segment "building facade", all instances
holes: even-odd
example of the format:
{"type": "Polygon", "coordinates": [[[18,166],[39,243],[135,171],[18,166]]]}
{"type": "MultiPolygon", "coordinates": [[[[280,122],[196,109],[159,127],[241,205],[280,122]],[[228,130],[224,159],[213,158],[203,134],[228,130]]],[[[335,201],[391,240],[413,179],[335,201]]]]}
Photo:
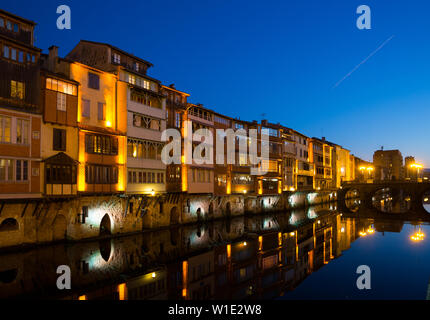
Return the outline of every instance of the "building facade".
{"type": "Polygon", "coordinates": [[[374,152],[373,158],[373,162],[375,169],[375,180],[400,180],[404,179],[403,156],[399,150],[378,150],[374,152]]]}
{"type": "Polygon", "coordinates": [[[41,85],[41,101],[43,113],[43,123],[41,133],[41,139],[42,143],[41,154],[43,160],[41,167],[41,189],[44,195],[50,197],[69,196],[73,196],[77,195],[77,176],[79,164],[78,143],[78,97],[79,83],[70,79],[66,73],[69,69],[69,62],[58,57],[58,47],[52,46],[48,55],[42,56],[41,85]]]}
{"type": "Polygon", "coordinates": [[[0,81],[0,198],[40,198],[43,193],[40,186],[41,146],[41,126],[42,120],[40,106],[39,58],[41,50],[34,46],[34,31],[35,23],[2,10],[0,10],[0,46],[1,50],[0,65],[1,74],[0,81]]]}

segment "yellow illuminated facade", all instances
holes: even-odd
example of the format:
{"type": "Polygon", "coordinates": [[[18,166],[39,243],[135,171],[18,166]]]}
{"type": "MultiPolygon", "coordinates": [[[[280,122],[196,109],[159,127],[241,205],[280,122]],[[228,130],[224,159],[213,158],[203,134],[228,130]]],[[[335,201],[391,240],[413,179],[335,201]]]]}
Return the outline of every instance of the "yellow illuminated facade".
{"type": "Polygon", "coordinates": [[[77,179],[78,191],[82,193],[119,192],[125,192],[126,143],[127,124],[124,115],[126,106],[123,100],[118,98],[116,94],[117,76],[113,74],[73,61],[70,65],[70,78],[80,83],[77,115],[78,123],[78,134],[76,144],[78,151],[78,158],[79,162],[77,179]]]}

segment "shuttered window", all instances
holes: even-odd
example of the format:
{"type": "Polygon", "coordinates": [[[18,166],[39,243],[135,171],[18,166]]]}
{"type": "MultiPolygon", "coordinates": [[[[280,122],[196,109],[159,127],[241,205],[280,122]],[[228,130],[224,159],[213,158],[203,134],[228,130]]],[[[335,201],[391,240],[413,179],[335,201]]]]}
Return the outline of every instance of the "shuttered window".
{"type": "Polygon", "coordinates": [[[62,129],[58,129],[54,128],[53,131],[53,149],[57,151],[65,151],[66,149],[66,130],[62,129]]]}

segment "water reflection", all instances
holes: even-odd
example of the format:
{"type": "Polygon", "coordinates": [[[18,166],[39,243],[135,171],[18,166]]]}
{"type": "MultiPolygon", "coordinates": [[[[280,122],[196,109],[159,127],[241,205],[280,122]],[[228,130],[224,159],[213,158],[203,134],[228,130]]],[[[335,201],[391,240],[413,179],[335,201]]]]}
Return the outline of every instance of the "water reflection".
{"type": "MultiPolygon", "coordinates": [[[[37,248],[26,252],[0,255],[0,298],[101,299],[120,300],[127,299],[269,299],[278,297],[298,287],[308,276],[342,255],[359,238],[374,237],[376,232],[402,231],[403,222],[381,221],[374,219],[348,218],[336,211],[335,204],[327,204],[302,210],[295,210],[285,213],[260,216],[247,216],[204,224],[184,226],[109,240],[37,248]],[[62,292],[56,288],[56,267],[64,264],[70,266],[72,273],[72,290],[62,292]]],[[[417,241],[424,241],[426,235],[418,223],[413,234],[417,241]]]]}
{"type": "Polygon", "coordinates": [[[374,195],[372,199],[374,207],[383,212],[390,213],[404,213],[409,211],[411,207],[411,197],[402,190],[398,189],[385,188],[377,191],[374,195]]]}

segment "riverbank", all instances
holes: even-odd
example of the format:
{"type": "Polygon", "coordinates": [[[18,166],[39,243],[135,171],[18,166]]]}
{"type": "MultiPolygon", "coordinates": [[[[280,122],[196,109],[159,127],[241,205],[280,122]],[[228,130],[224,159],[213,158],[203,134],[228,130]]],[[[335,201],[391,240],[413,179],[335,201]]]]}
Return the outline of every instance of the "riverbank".
{"type": "Polygon", "coordinates": [[[67,241],[71,242],[109,238],[139,233],[143,231],[161,229],[176,225],[184,225],[246,215],[255,215],[274,212],[279,212],[332,202],[337,200],[337,192],[333,190],[316,191],[285,192],[278,195],[263,195],[259,196],[235,195],[216,196],[207,194],[190,195],[185,193],[168,194],[157,196],[128,195],[88,196],[69,199],[47,199],[4,202],[0,214],[0,250],[5,250],[49,244],[67,241]]]}

